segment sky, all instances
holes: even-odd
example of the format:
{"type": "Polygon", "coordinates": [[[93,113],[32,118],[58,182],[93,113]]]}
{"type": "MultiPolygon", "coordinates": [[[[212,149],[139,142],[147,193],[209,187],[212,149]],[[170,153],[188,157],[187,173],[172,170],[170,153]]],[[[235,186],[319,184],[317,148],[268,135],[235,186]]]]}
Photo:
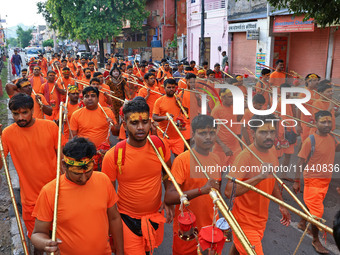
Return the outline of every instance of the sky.
{"type": "MultiPolygon", "coordinates": [[[[15,26],[22,23],[26,26],[30,26],[45,25],[46,23],[44,19],[41,14],[37,14],[37,8],[36,4],[39,0],[0,0],[0,13],[1,19],[6,19],[7,24],[2,23],[3,27],[10,27],[15,26]],[[7,14],[7,19],[6,17],[7,14]]],[[[40,0],[41,1],[45,0],[40,0]]]]}

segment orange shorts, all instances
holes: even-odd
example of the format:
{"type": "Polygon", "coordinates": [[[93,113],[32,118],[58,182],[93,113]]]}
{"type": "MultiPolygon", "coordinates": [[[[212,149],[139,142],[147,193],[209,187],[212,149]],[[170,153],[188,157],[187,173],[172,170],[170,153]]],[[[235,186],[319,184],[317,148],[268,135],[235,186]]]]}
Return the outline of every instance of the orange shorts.
{"type": "Polygon", "coordinates": [[[24,205],[23,203],[22,208],[22,217],[26,227],[27,231],[27,235],[30,239],[32,234],[32,233],[34,229],[35,221],[35,217],[32,216],[32,211],[33,213],[34,206],[24,205]]]}
{"type": "MultiPolygon", "coordinates": [[[[122,219],[123,230],[124,246],[124,254],[127,255],[144,255],[148,251],[145,244],[142,236],[138,236],[131,231],[126,225],[122,219]]],[[[164,224],[160,223],[158,228],[156,231],[156,246],[155,248],[159,246],[162,242],[163,240],[164,228],[164,224]]]]}
{"type": "MultiPolygon", "coordinates": [[[[263,237],[264,233],[264,230],[260,230],[248,229],[242,228],[244,232],[252,246],[255,246],[255,251],[257,255],[264,255],[262,247],[262,243],[261,241],[263,237]]],[[[235,246],[240,255],[246,255],[248,254],[243,247],[241,243],[233,232],[233,238],[235,246]]]]}
{"type": "Polygon", "coordinates": [[[180,138],[176,139],[164,139],[164,140],[167,144],[172,152],[173,153],[177,155],[181,154],[184,150],[184,141],[180,138]]]}
{"type": "Polygon", "coordinates": [[[327,193],[329,185],[327,185],[323,187],[318,187],[306,185],[304,187],[303,198],[305,203],[311,214],[320,218],[322,218],[323,213],[324,211],[324,206],[323,202],[327,193]]]}

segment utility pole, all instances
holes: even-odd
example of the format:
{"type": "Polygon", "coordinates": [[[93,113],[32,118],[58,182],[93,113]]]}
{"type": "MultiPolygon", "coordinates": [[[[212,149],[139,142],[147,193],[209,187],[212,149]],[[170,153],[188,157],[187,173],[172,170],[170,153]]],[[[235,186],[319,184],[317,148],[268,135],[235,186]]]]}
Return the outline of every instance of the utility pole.
{"type": "Polygon", "coordinates": [[[200,65],[203,66],[204,59],[205,47],[204,39],[205,29],[205,20],[204,22],[205,15],[205,11],[204,0],[201,0],[201,31],[200,48],[200,65]]]}

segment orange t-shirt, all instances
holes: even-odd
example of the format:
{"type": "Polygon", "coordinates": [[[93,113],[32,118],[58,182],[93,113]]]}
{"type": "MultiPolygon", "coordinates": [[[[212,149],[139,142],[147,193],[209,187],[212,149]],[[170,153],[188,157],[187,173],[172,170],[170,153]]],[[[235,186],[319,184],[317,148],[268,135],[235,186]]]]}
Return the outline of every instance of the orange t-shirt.
{"type": "MultiPolygon", "coordinates": [[[[233,123],[237,122],[237,115],[233,115],[233,106],[229,106],[229,107],[222,105],[218,104],[213,110],[211,114],[215,119],[225,119],[229,122],[225,125],[228,127],[235,133],[237,133],[238,126],[241,126],[241,124],[232,125],[232,128],[231,125],[231,119],[233,123]]],[[[226,145],[234,152],[240,149],[240,145],[238,140],[222,125],[218,125],[219,130],[218,131],[218,136],[221,141],[226,145]]],[[[217,144],[216,143],[214,150],[215,151],[222,151],[222,148],[217,144]]]]}
{"type": "Polygon", "coordinates": [[[270,86],[267,82],[263,81],[262,82],[258,82],[256,85],[256,93],[262,94],[263,95],[265,99],[265,103],[263,105],[262,109],[265,110],[268,108],[268,105],[270,102],[269,92],[264,90],[260,89],[261,88],[268,90],[270,90],[270,86]]]}
{"type": "MultiPolygon", "coordinates": [[[[108,175],[111,181],[118,180],[118,191],[117,191],[119,199],[117,204],[119,212],[126,214],[134,218],[140,218],[143,216],[157,212],[161,204],[162,186],[162,166],[153,149],[150,143],[146,142],[145,146],[138,148],[130,145],[126,142],[125,158],[125,162],[121,169],[121,174],[119,171],[114,156],[114,147],[112,148],[105,154],[102,167],[102,172],[108,175]],[[146,170],[148,171],[141,171],[141,166],[146,170]]],[[[170,158],[170,151],[164,142],[166,150],[164,154],[166,163],[170,158]]]]}
{"type": "Polygon", "coordinates": [[[286,75],[284,73],[275,71],[270,74],[270,76],[269,83],[274,87],[280,87],[281,85],[281,84],[285,83],[286,77],[286,75]]]}
{"type": "MultiPolygon", "coordinates": [[[[103,107],[107,107],[109,106],[107,102],[107,99],[103,92],[107,92],[111,91],[109,86],[105,84],[102,84],[100,85],[101,87],[100,91],[103,91],[99,93],[99,102],[103,107]]],[[[111,100],[117,100],[115,99],[111,98],[113,99],[111,100]]]]}
{"type": "Polygon", "coordinates": [[[37,93],[39,92],[42,85],[42,84],[46,82],[46,80],[41,78],[41,76],[33,76],[32,82],[31,86],[32,84],[32,89],[37,93]]]}
{"type": "MultiPolygon", "coordinates": [[[[150,94],[147,100],[146,101],[150,109],[150,115],[152,116],[154,105],[157,99],[161,97],[161,95],[154,92],[150,91],[150,94]]],[[[144,97],[144,99],[147,95],[147,88],[141,88],[138,93],[138,96],[144,97]]],[[[160,92],[159,91],[158,87],[155,86],[155,85],[150,88],[150,89],[156,91],[160,92]]]]}
{"type": "MultiPolygon", "coordinates": [[[[268,218],[268,211],[270,200],[253,191],[249,191],[235,198],[232,212],[237,221],[240,225],[242,229],[251,229],[260,231],[265,229],[268,218]]],[[[236,158],[233,165],[236,167],[236,171],[231,171],[229,175],[243,181],[256,176],[262,172],[250,171],[246,172],[244,167],[251,167],[258,166],[260,171],[261,171],[261,163],[245,148],[236,158]]],[[[278,166],[279,164],[275,147],[274,146],[266,152],[260,152],[253,144],[248,147],[265,162],[270,163],[274,166],[278,166]]],[[[270,177],[258,183],[255,187],[269,194],[272,194],[276,180],[272,177],[270,177]]]]}
{"type": "MultiPolygon", "coordinates": [[[[332,167],[329,167],[334,164],[335,154],[336,147],[338,143],[336,139],[332,135],[328,134],[327,136],[321,136],[314,132],[315,144],[315,150],[313,154],[310,158],[306,167],[303,173],[305,182],[305,185],[309,185],[317,187],[324,187],[324,185],[329,183],[332,176],[332,167]],[[323,171],[323,166],[326,166],[327,171],[323,171]]],[[[311,141],[309,136],[303,143],[300,151],[298,157],[302,158],[306,160],[309,156],[311,151],[311,141]]]]}
{"type": "MultiPolygon", "coordinates": [[[[190,101],[191,95],[192,93],[188,91],[181,91],[178,97],[180,100],[182,105],[186,110],[187,113],[189,117],[189,119],[187,119],[183,113],[182,113],[185,125],[186,130],[181,130],[181,132],[186,140],[190,139],[191,137],[191,119],[193,119],[191,112],[191,106],[190,101]]],[[[195,102],[194,100],[193,102],[195,102]]]]}
{"type": "MultiPolygon", "coordinates": [[[[35,96],[32,92],[31,96],[34,102],[33,114],[33,118],[45,119],[44,118],[44,114],[38,102],[36,101],[35,96]]],[[[39,95],[41,99],[41,103],[42,101],[43,105],[48,105],[48,103],[45,98],[42,94],[39,94],[39,95]]]]}
{"type": "Polygon", "coordinates": [[[165,71],[163,67],[160,67],[159,69],[156,77],[158,80],[159,89],[162,94],[165,94],[164,85],[163,87],[164,81],[165,80],[169,78],[171,78],[174,76],[171,73],[171,68],[169,71],[165,71]]]}
{"type": "Polygon", "coordinates": [[[68,123],[65,122],[64,125],[64,143],[65,145],[68,141],[70,137],[70,133],[69,128],[70,120],[73,113],[74,112],[79,109],[79,104],[77,104],[73,105],[68,102],[67,107],[67,119],[68,123]]]}
{"type": "Polygon", "coordinates": [[[181,89],[187,89],[188,87],[185,79],[183,78],[179,80],[178,84],[178,88],[181,89]]]}
{"type": "MultiPolygon", "coordinates": [[[[167,112],[173,115],[175,119],[182,114],[179,107],[176,103],[176,101],[175,97],[169,97],[165,95],[157,99],[154,105],[153,112],[153,114],[156,114],[160,116],[165,116],[167,112]]],[[[159,127],[168,134],[170,140],[171,139],[176,139],[180,138],[179,134],[177,132],[171,123],[170,122],[168,126],[168,120],[164,120],[164,121],[159,122],[159,127]]],[[[163,135],[158,129],[157,132],[159,137],[163,136],[163,135]]]]}
{"type": "Polygon", "coordinates": [[[58,116],[59,112],[59,106],[61,98],[61,95],[59,95],[59,92],[54,88],[55,84],[53,83],[45,82],[40,88],[40,89],[39,93],[43,94],[47,100],[45,92],[45,86],[48,86],[49,99],[49,105],[51,105],[53,111],[52,116],[47,116],[46,114],[46,118],[50,120],[56,120],[60,117],[58,116]],[[53,89],[53,93],[51,95],[51,93],[53,89]]]}
{"type": "MultiPolygon", "coordinates": [[[[63,241],[59,246],[61,254],[70,255],[97,254],[110,255],[111,251],[108,234],[109,224],[108,220],[107,209],[113,207],[118,200],[117,195],[109,179],[105,174],[98,172],[93,172],[91,177],[85,185],[79,185],[70,181],[66,178],[65,174],[60,177],[59,195],[58,204],[58,214],[57,212],[58,224],[56,237],[63,241]]],[[[53,218],[56,180],[54,180],[43,187],[40,194],[32,215],[41,221],[48,222],[52,222],[53,218]]]]}
{"type": "MultiPolygon", "coordinates": [[[[248,121],[252,118],[254,114],[247,108],[246,110],[245,108],[245,112],[241,121],[241,122],[245,121],[246,129],[249,137],[250,143],[253,143],[253,137],[252,135],[250,126],[248,125],[248,121]]],[[[243,136],[242,135],[242,139],[245,143],[245,140],[243,136]]]]}
{"type": "MultiPolygon", "coordinates": [[[[72,114],[70,122],[70,129],[76,131],[77,131],[77,136],[88,138],[94,143],[97,148],[101,143],[105,142],[108,134],[109,124],[104,113],[102,111],[99,106],[96,110],[89,110],[85,107],[77,110],[72,114]]],[[[112,110],[106,107],[103,107],[107,115],[113,120],[114,124],[116,124],[114,113],[113,114],[112,110]]]]}
{"type": "Polygon", "coordinates": [[[58,146],[58,127],[53,121],[39,119],[35,119],[35,123],[30,127],[21,128],[15,123],[4,129],[2,136],[5,156],[10,152],[14,165],[19,177],[21,200],[23,205],[34,206],[37,198],[42,187],[56,177],[57,157],[56,151],[58,146]]]}

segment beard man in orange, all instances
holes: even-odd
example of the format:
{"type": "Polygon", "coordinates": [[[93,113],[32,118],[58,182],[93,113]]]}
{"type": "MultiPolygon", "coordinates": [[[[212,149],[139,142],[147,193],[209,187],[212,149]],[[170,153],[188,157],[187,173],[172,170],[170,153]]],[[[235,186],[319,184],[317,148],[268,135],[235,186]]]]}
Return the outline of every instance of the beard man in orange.
{"type": "MultiPolygon", "coordinates": [[[[122,141],[106,153],[103,162],[103,167],[102,171],[108,175],[114,186],[118,181],[118,209],[121,215],[123,223],[124,247],[124,255],[141,255],[152,254],[154,249],[158,247],[163,241],[164,223],[166,222],[171,223],[173,216],[173,208],[162,203],[162,174],[164,174],[161,163],[147,137],[151,128],[151,121],[148,106],[144,99],[130,101],[124,104],[123,111],[124,117],[123,124],[128,134],[128,139],[122,141]],[[163,208],[166,211],[167,221],[163,215],[163,208]]],[[[164,144],[163,140],[156,136],[150,136],[157,149],[166,163],[170,168],[170,152],[168,147],[164,144]]],[[[166,177],[163,182],[165,190],[168,182],[166,177]]]]}
{"type": "MultiPolygon", "coordinates": [[[[1,135],[4,149],[5,157],[10,153],[16,171],[19,177],[20,192],[22,207],[22,217],[26,227],[28,238],[31,238],[35,220],[32,216],[33,209],[36,203],[39,193],[43,186],[54,179],[56,175],[58,138],[58,127],[54,122],[47,120],[33,118],[33,107],[34,103],[32,97],[21,92],[11,98],[9,102],[9,108],[12,112],[15,123],[5,128],[1,135]]],[[[0,161],[0,170],[4,162],[0,161]]],[[[35,254],[42,254],[35,250],[35,254]]]]}
{"type": "MultiPolygon", "coordinates": [[[[277,167],[279,164],[275,147],[273,147],[276,134],[276,128],[271,120],[276,119],[274,115],[263,116],[255,115],[252,118],[252,134],[254,139],[254,143],[248,147],[265,163],[262,166],[258,159],[246,148],[238,155],[233,164],[234,170],[230,172],[230,176],[245,182],[281,200],[283,200],[278,184],[272,175],[270,167],[277,167]],[[256,166],[257,170],[252,170],[256,166]]],[[[263,255],[262,245],[261,241],[263,237],[268,217],[268,212],[270,200],[259,194],[229,180],[226,185],[225,194],[228,198],[235,199],[232,208],[232,213],[252,245],[255,249],[256,254],[263,255]]],[[[230,250],[229,255],[234,255],[238,254],[245,255],[247,254],[238,238],[233,234],[234,243],[230,250]]],[[[280,206],[279,208],[282,215],[281,223],[287,227],[290,223],[290,214],[286,208],[280,206]]]]}

